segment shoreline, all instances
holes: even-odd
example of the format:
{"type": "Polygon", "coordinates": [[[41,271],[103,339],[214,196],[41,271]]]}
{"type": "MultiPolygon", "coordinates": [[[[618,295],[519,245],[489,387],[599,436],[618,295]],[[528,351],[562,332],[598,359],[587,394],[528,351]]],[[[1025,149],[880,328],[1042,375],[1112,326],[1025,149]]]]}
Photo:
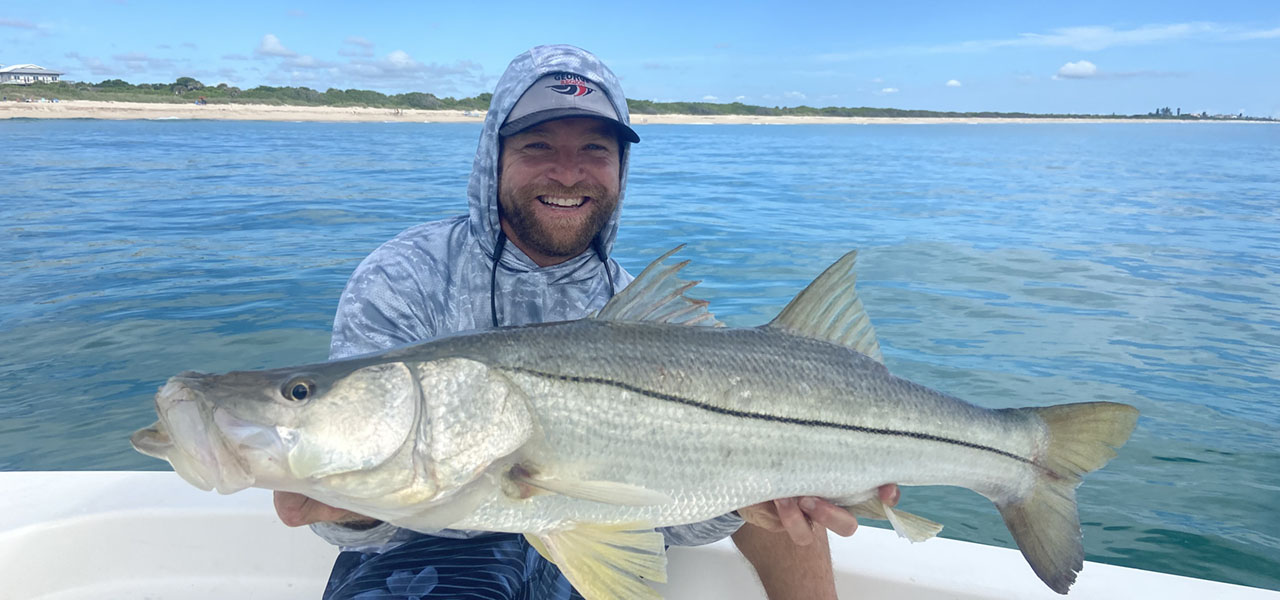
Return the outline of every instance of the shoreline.
{"type": "MultiPolygon", "coordinates": [[[[481,123],[486,113],[477,111],[404,109],[356,107],[327,107],[239,104],[144,103],[77,100],[67,100],[53,103],[0,102],[0,120],[18,118],[53,119],[152,120],[224,120],[334,122],[481,123]]],[[[1185,120],[1129,118],[1092,118],[912,117],[852,117],[796,116],[632,114],[630,124],[759,124],[766,125],[811,124],[975,124],[1008,123],[1022,124],[1049,123],[1250,123],[1273,124],[1277,122],[1241,120],[1185,120]]]]}

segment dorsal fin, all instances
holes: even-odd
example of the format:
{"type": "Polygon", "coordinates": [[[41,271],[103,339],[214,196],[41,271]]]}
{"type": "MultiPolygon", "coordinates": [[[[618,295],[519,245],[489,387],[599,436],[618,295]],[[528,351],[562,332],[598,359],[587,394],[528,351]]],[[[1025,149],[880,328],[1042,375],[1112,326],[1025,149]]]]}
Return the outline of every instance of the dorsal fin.
{"type": "Polygon", "coordinates": [[[707,309],[709,303],[704,300],[689,298],[683,294],[700,282],[679,279],[676,274],[690,262],[686,260],[669,266],[661,265],[665,260],[684,247],[683,243],[664,254],[649,265],[624,289],[615,296],[591,318],[620,321],[665,323],[686,325],[723,326],[707,309]]]}
{"type": "Polygon", "coordinates": [[[873,327],[855,290],[856,272],[854,268],[857,252],[852,250],[833,264],[796,296],[767,327],[783,330],[791,334],[818,339],[853,348],[883,364],[883,359],[873,327]]]}

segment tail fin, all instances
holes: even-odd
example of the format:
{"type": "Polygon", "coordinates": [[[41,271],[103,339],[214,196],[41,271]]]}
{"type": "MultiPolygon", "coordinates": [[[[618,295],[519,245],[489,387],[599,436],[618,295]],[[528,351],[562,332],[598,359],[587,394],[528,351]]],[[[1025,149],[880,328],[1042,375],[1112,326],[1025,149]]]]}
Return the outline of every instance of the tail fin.
{"type": "Polygon", "coordinates": [[[1019,409],[1033,413],[1043,420],[1048,427],[1049,449],[1035,462],[1042,470],[1033,490],[1028,496],[997,506],[1015,541],[1037,575],[1055,592],[1065,595],[1083,566],[1084,555],[1075,492],[1084,474],[1100,468],[1117,455],[1114,450],[1126,442],[1136,424],[1139,411],[1125,404],[1098,402],[1019,409]]]}

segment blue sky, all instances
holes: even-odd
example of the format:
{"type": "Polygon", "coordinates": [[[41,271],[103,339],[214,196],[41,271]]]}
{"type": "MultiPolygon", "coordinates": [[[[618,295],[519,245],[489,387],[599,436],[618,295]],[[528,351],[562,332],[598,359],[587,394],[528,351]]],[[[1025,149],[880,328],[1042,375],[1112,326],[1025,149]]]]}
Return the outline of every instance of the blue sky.
{"type": "Polygon", "coordinates": [[[601,56],[621,78],[628,97],[635,99],[733,101],[764,105],[865,106],[965,111],[991,110],[1048,113],[1144,113],[1165,105],[1186,111],[1280,117],[1280,2],[1273,0],[1171,0],[1039,2],[790,2],[765,5],[717,0],[671,3],[578,3],[579,11],[560,3],[352,2],[73,0],[0,0],[0,64],[32,63],[65,72],[65,79],[95,82],[116,77],[132,82],[171,82],[181,76],[246,88],[264,84],[373,89],[385,92],[421,91],[457,97],[488,91],[511,58],[531,45],[572,42],[601,56]]]}

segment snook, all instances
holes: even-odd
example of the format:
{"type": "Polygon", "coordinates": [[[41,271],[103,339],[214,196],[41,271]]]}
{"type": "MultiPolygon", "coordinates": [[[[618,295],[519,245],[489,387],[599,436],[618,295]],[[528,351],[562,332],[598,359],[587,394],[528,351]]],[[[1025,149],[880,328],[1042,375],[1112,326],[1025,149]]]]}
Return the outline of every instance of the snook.
{"type": "Polygon", "coordinates": [[[884,367],[873,330],[854,289],[854,252],[839,260],[793,300],[773,322],[758,328],[699,327],[718,324],[702,302],[683,296],[695,284],[675,277],[687,262],[663,267],[668,252],[590,319],[453,336],[357,358],[292,368],[213,375],[185,373],[172,378],[155,398],[160,421],[132,436],[138,451],[170,461],[179,474],[198,487],[229,493],[251,486],[303,493],[320,501],[413,529],[429,531],[445,528],[521,532],[589,599],[654,597],[643,579],[665,581],[663,539],[652,528],[708,519],[757,502],[800,495],[824,496],[861,514],[889,519],[900,533],[915,540],[931,537],[941,526],[879,505],[873,491],[882,484],[963,486],[993,500],[1032,568],[1055,591],[1065,593],[1082,567],[1083,551],[1074,492],[1084,474],[1105,465],[1134,428],[1138,411],[1123,404],[1095,403],[991,411],[893,376],[884,367]]]}

